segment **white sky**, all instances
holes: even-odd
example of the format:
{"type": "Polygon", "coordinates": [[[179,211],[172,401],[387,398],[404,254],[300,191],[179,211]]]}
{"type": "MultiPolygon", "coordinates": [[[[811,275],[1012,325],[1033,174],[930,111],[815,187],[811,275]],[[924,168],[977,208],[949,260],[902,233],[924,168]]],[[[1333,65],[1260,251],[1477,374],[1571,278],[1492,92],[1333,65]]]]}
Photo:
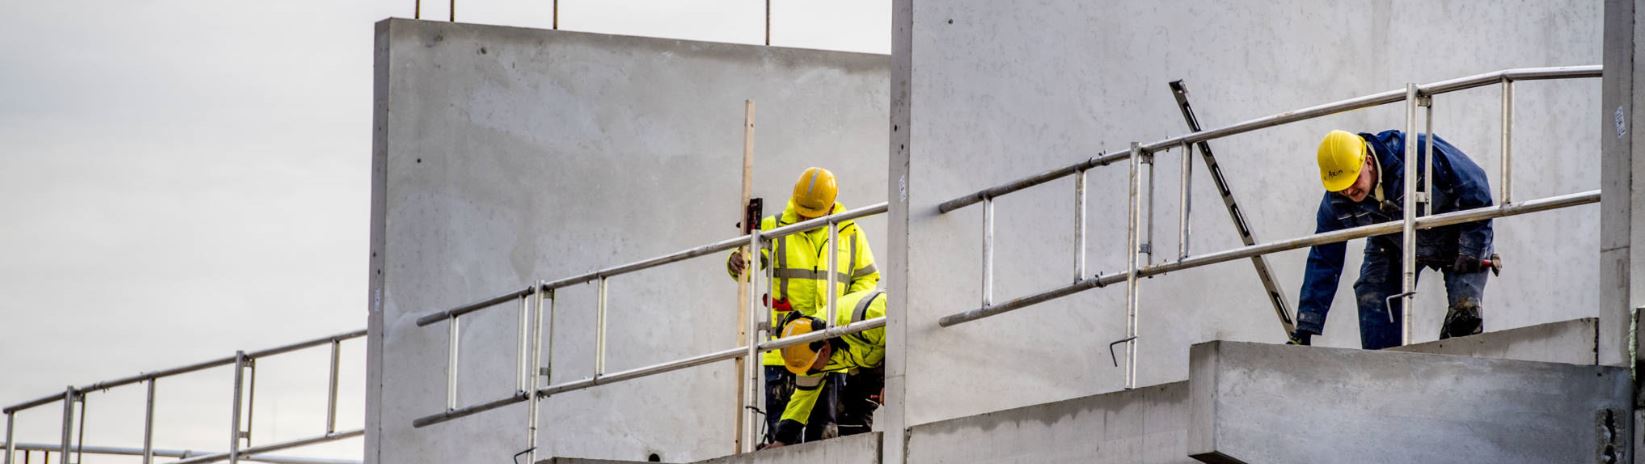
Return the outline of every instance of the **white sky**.
{"type": "MultiPolygon", "coordinates": [[[[0,0],[0,151],[0,367],[0,404],[13,404],[86,384],[362,328],[366,317],[373,23],[387,17],[411,17],[414,1],[264,0],[0,0]]],[[[764,0],[561,0],[559,25],[566,30],[744,43],[763,41],[764,0]]],[[[774,0],[772,43],[779,46],[890,53],[890,8],[888,0],[774,0]]],[[[259,443],[316,435],[324,422],[325,352],[317,351],[262,363],[253,438],[259,443]]],[[[226,450],[231,369],[223,368],[161,383],[156,447],[226,450]]],[[[132,386],[90,396],[86,445],[139,447],[143,387],[132,386]]],[[[550,24],[550,0],[460,0],[458,21],[545,28],[550,24]]],[[[363,344],[346,344],[341,429],[358,428],[363,414],[363,344]]],[[[61,406],[48,406],[19,414],[18,442],[55,442],[61,406]]],[[[288,454],[359,457],[359,440],[344,445],[288,454]]],[[[424,19],[446,19],[447,1],[424,1],[424,19]]],[[[86,464],[136,461],[88,456],[86,464]]]]}

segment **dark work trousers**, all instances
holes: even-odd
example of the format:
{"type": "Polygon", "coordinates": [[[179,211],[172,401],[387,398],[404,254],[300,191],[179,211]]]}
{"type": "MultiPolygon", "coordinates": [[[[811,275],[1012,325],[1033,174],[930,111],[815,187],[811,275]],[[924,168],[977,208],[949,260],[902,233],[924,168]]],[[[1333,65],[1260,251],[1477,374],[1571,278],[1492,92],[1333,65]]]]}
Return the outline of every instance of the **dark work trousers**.
{"type": "MultiPolygon", "coordinates": [[[[1395,250],[1368,247],[1358,279],[1354,285],[1358,308],[1361,340],[1363,349],[1381,349],[1400,345],[1403,316],[1403,303],[1401,297],[1389,301],[1388,297],[1402,293],[1402,280],[1401,255],[1395,250]]],[[[1471,273],[1460,273],[1450,270],[1448,265],[1442,266],[1418,264],[1418,279],[1423,268],[1430,267],[1443,272],[1449,307],[1456,307],[1462,304],[1470,304],[1477,307],[1482,305],[1488,271],[1483,270],[1471,273]]]]}
{"type": "MultiPolygon", "coordinates": [[[[764,410],[766,419],[765,441],[770,442],[775,433],[788,402],[794,391],[794,382],[795,376],[782,366],[765,366],[765,379],[766,405],[764,410]]],[[[822,439],[826,425],[833,422],[834,414],[830,398],[834,396],[838,376],[832,374],[823,386],[823,391],[806,424],[802,442],[808,442],[822,439]]]]}
{"type": "Polygon", "coordinates": [[[838,397],[840,403],[837,410],[837,423],[840,435],[845,436],[868,432],[872,429],[873,414],[879,405],[879,396],[883,389],[884,381],[884,367],[859,370],[856,374],[837,376],[841,379],[838,397]]]}

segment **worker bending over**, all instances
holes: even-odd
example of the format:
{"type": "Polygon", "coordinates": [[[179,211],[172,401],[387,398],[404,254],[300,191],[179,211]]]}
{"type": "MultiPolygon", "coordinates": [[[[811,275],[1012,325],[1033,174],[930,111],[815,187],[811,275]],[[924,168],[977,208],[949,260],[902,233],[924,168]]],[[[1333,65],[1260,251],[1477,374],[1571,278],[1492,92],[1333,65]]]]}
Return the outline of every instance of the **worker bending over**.
{"type": "MultiPolygon", "coordinates": [[[[1415,169],[1419,186],[1423,181],[1428,135],[1417,136],[1417,163],[1408,166],[1403,158],[1408,137],[1397,129],[1374,134],[1333,130],[1325,136],[1316,153],[1325,194],[1318,207],[1316,233],[1322,233],[1403,219],[1404,169],[1415,169]]],[[[1428,267],[1443,271],[1449,306],[1440,334],[1441,339],[1480,333],[1482,329],[1481,305],[1493,235],[1490,219],[1417,231],[1416,242],[1417,269],[1428,267]]],[[[1363,263],[1354,288],[1357,297],[1362,348],[1381,349],[1401,344],[1402,300],[1396,297],[1402,292],[1402,234],[1370,236],[1365,247],[1363,263]]],[[[1435,136],[1431,215],[1493,205],[1485,172],[1456,147],[1435,136]]],[[[1309,345],[1311,336],[1321,334],[1342,273],[1346,244],[1339,242],[1311,247],[1301,292],[1298,321],[1289,343],[1309,345]]]]}
{"type": "MultiPolygon", "coordinates": [[[[825,397],[824,386],[830,383],[838,383],[829,406],[837,412],[836,419],[838,434],[844,436],[868,432],[872,425],[872,414],[877,408],[884,381],[885,330],[883,326],[860,332],[782,348],[781,353],[785,368],[796,376],[796,391],[783,409],[768,449],[798,442],[809,429],[819,399],[825,397]]],[[[843,326],[885,316],[885,298],[882,289],[846,294],[840,301],[834,325],[843,326]]],[[[790,312],[782,326],[782,336],[786,338],[823,330],[827,327],[820,318],[790,312]]]]}
{"type": "MultiPolygon", "coordinates": [[[[760,268],[773,267],[767,302],[771,309],[771,333],[779,333],[780,324],[790,312],[809,317],[824,317],[829,291],[836,297],[875,288],[880,278],[866,236],[854,221],[840,221],[837,243],[829,243],[829,229],[825,226],[776,238],[770,250],[761,250],[760,268]],[[829,252],[837,254],[836,288],[828,289],[829,252]]],[[[781,214],[763,218],[759,230],[767,230],[846,211],[845,207],[837,201],[837,183],[834,175],[824,168],[812,167],[805,170],[795,184],[791,198],[781,214]]],[[[794,376],[784,369],[781,353],[767,352],[761,359],[765,367],[766,403],[767,411],[783,411],[796,387],[794,376]]],[[[822,434],[832,420],[831,410],[811,415],[803,440],[822,439],[822,434]]],[[[736,279],[748,268],[748,259],[739,251],[732,253],[727,262],[728,272],[736,279]]],[[[767,413],[767,430],[776,430],[778,421],[777,414],[767,413]]]]}

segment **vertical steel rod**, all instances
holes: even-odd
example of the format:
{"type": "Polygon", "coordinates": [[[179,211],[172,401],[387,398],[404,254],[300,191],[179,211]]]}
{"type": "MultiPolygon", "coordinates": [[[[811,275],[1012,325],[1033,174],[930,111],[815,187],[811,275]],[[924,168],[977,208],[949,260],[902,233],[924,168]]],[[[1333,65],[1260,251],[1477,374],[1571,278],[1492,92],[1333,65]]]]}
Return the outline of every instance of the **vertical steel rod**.
{"type": "MultiPolygon", "coordinates": [[[[828,288],[826,296],[827,307],[825,326],[832,327],[836,324],[838,297],[841,293],[837,290],[839,270],[838,265],[839,235],[838,237],[839,228],[837,223],[830,221],[828,226],[829,230],[828,246],[830,250],[827,262],[827,281],[828,288]]],[[[843,271],[849,273],[853,271],[848,269],[843,271]]],[[[849,282],[845,283],[849,286],[849,282]]]]}
{"type": "Polygon", "coordinates": [[[231,443],[229,449],[228,463],[237,464],[240,458],[239,452],[240,448],[240,427],[242,416],[242,407],[245,369],[247,361],[244,351],[237,351],[235,355],[233,393],[231,421],[231,443]]]}
{"type": "Polygon", "coordinates": [[[553,11],[552,16],[552,30],[559,30],[559,7],[559,0],[553,0],[553,4],[552,7],[553,11]]]}
{"type": "Polygon", "coordinates": [[[516,392],[526,392],[528,387],[527,382],[530,370],[535,368],[529,365],[530,357],[528,352],[529,346],[532,293],[521,295],[517,328],[516,366],[516,392]]]}
{"type": "Polygon", "coordinates": [[[527,462],[534,463],[538,462],[536,458],[538,417],[540,406],[536,394],[539,384],[538,368],[541,364],[542,329],[545,293],[542,289],[544,283],[539,281],[534,284],[531,297],[532,303],[532,313],[530,319],[530,350],[527,362],[531,370],[524,394],[527,395],[527,462]]]}
{"type": "Polygon", "coordinates": [[[449,22],[455,22],[455,4],[456,0],[450,0],[449,4],[450,4],[448,12],[449,12],[449,22]]]}
{"type": "MultiPolygon", "coordinates": [[[[82,394],[78,397],[80,405],[78,429],[76,440],[75,455],[74,463],[78,463],[83,462],[85,426],[87,422],[86,417],[88,408],[87,395],[82,394]]],[[[70,461],[66,455],[63,460],[66,463],[70,461]]]]}
{"type": "Polygon", "coordinates": [[[327,435],[336,432],[336,423],[339,383],[339,375],[340,353],[341,340],[332,340],[330,350],[331,356],[329,373],[326,430],[327,435]]]}
{"type": "Polygon", "coordinates": [[[1501,122],[1501,145],[1502,153],[1500,159],[1500,205],[1506,205],[1511,203],[1511,150],[1514,88],[1513,81],[1504,79],[1501,90],[1502,109],[1501,122]]]}
{"type": "Polygon", "coordinates": [[[1403,195],[1402,261],[1402,332],[1401,345],[1408,345],[1411,341],[1411,319],[1416,279],[1415,251],[1416,183],[1415,169],[1412,163],[1416,150],[1412,147],[1417,144],[1412,138],[1416,131],[1418,89],[1415,83],[1408,83],[1406,95],[1406,141],[1403,145],[1403,157],[1405,161],[1403,195]]]}
{"type": "Polygon", "coordinates": [[[1156,172],[1155,158],[1154,153],[1146,152],[1142,156],[1141,160],[1146,170],[1146,176],[1145,181],[1147,186],[1144,199],[1145,207],[1142,218],[1145,236],[1142,240],[1142,247],[1145,258],[1144,264],[1149,265],[1153,264],[1155,239],[1154,226],[1156,172]]]}
{"type": "Polygon", "coordinates": [[[5,451],[5,455],[3,460],[3,464],[12,464],[15,452],[14,427],[15,412],[6,412],[5,451]]]}
{"type": "Polygon", "coordinates": [[[421,0],[415,0],[414,9],[414,19],[420,19],[420,8],[421,0]]]}
{"type": "Polygon", "coordinates": [[[1434,148],[1434,141],[1435,137],[1433,124],[1434,102],[1432,95],[1422,99],[1425,106],[1425,126],[1426,138],[1424,150],[1423,173],[1424,181],[1422,186],[1423,190],[1421,198],[1423,205],[1420,212],[1424,216],[1434,214],[1433,178],[1434,148]]]}
{"type": "Polygon", "coordinates": [[[447,411],[457,409],[458,395],[458,377],[460,357],[460,319],[456,316],[451,316],[448,321],[448,340],[447,389],[447,411]]]}
{"type": "MultiPolygon", "coordinates": [[[[756,348],[763,340],[762,331],[769,323],[761,321],[769,316],[769,312],[760,302],[760,273],[757,267],[750,270],[749,284],[747,288],[747,305],[749,309],[747,347],[743,363],[744,371],[738,374],[746,377],[745,388],[741,393],[745,399],[742,403],[746,406],[753,406],[737,412],[744,417],[742,430],[735,431],[740,434],[742,447],[741,452],[749,452],[754,451],[760,438],[758,432],[763,422],[759,414],[762,388],[760,384],[762,366],[761,357],[756,348]]],[[[748,249],[752,254],[751,262],[756,266],[760,263],[758,257],[762,250],[760,242],[760,231],[756,227],[751,231],[748,249]]],[[[772,270],[776,266],[767,266],[772,270]]]]}
{"type": "Polygon", "coordinates": [[[1085,215],[1086,211],[1086,183],[1087,177],[1085,169],[1080,169],[1074,175],[1075,188],[1074,233],[1074,282],[1079,282],[1085,278],[1087,261],[1086,252],[1086,240],[1087,228],[1085,215]]]}
{"type": "Polygon", "coordinates": [[[75,399],[77,394],[73,387],[69,386],[66,390],[64,396],[64,409],[62,422],[61,439],[61,455],[64,461],[67,461],[70,451],[74,421],[74,407],[75,399]]]}
{"type": "Polygon", "coordinates": [[[981,307],[987,307],[992,304],[993,290],[993,281],[992,277],[993,269],[994,225],[994,198],[984,198],[983,203],[983,219],[982,223],[983,233],[982,260],[982,284],[981,307]]]}
{"type": "MultiPolygon", "coordinates": [[[[549,305],[548,312],[548,327],[545,329],[546,335],[544,343],[546,346],[546,351],[543,355],[541,381],[543,385],[552,385],[552,380],[555,346],[553,342],[554,338],[554,332],[557,328],[557,290],[550,290],[547,296],[549,305]]],[[[539,285],[539,289],[543,288],[539,285]]]]}
{"type": "Polygon", "coordinates": [[[158,378],[150,378],[147,383],[147,390],[144,422],[143,443],[142,464],[152,464],[154,455],[153,450],[154,414],[155,409],[157,382],[158,378]]]}
{"type": "Polygon", "coordinates": [[[1189,223],[1191,204],[1190,188],[1192,180],[1192,160],[1193,148],[1191,143],[1184,143],[1181,158],[1179,186],[1179,197],[1178,254],[1177,259],[1180,261],[1188,256],[1190,232],[1189,223]]]}
{"type": "Polygon", "coordinates": [[[608,279],[603,276],[598,279],[597,286],[597,300],[595,366],[594,378],[599,379],[605,372],[606,350],[607,300],[608,279]]]}
{"type": "Polygon", "coordinates": [[[1127,256],[1126,334],[1127,338],[1124,389],[1134,389],[1136,384],[1136,348],[1138,293],[1138,262],[1140,251],[1140,203],[1141,177],[1140,172],[1143,153],[1139,143],[1133,141],[1131,145],[1128,198],[1127,256]]]}

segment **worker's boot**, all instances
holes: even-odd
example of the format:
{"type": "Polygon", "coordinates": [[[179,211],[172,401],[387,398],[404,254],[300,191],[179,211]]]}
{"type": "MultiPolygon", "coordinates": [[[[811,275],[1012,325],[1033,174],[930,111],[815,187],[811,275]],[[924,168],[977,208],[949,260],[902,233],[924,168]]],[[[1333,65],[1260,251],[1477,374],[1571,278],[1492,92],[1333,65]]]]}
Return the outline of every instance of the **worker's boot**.
{"type": "Polygon", "coordinates": [[[1471,298],[1467,298],[1455,305],[1450,307],[1447,313],[1441,330],[1440,339],[1473,335],[1482,333],[1482,326],[1481,309],[1475,300],[1471,298]]]}

